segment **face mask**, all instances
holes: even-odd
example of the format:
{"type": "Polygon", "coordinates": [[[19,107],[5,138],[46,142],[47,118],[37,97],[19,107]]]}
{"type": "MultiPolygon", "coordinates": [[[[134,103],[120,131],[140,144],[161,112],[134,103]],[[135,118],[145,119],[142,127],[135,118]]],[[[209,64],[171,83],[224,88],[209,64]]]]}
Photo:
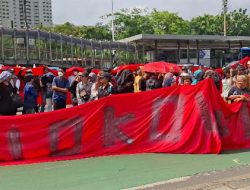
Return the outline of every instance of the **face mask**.
{"type": "Polygon", "coordinates": [[[64,75],[63,72],[58,72],[58,76],[61,77],[65,76],[64,75]]]}

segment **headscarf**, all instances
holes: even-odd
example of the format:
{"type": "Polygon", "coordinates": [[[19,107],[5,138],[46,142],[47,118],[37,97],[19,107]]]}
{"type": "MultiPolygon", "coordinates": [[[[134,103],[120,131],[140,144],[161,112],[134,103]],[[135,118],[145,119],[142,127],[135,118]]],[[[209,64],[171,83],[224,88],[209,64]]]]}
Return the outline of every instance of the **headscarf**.
{"type": "Polygon", "coordinates": [[[214,82],[217,88],[220,89],[220,78],[219,74],[212,70],[208,70],[205,72],[204,79],[209,78],[213,79],[214,82]]]}
{"type": "Polygon", "coordinates": [[[174,79],[174,77],[173,73],[169,72],[170,73],[166,73],[164,77],[164,79],[162,85],[164,87],[171,86],[172,83],[174,79]]]}
{"type": "Polygon", "coordinates": [[[91,72],[89,75],[89,76],[91,79],[90,78],[91,82],[95,82],[97,78],[97,75],[95,73],[91,72]]]}
{"type": "Polygon", "coordinates": [[[1,81],[5,81],[6,79],[10,78],[12,74],[8,71],[3,71],[0,75],[0,79],[1,81]]]}
{"type": "Polygon", "coordinates": [[[133,73],[129,70],[123,70],[117,80],[117,84],[121,86],[125,85],[127,82],[133,82],[134,80],[133,73]]]}

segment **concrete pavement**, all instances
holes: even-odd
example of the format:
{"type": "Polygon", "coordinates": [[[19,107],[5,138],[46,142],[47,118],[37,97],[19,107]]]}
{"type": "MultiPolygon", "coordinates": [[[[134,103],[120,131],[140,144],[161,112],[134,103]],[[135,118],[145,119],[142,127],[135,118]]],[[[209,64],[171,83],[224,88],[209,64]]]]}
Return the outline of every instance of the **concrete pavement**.
{"type": "Polygon", "coordinates": [[[191,176],[164,181],[152,184],[145,185],[143,186],[126,189],[127,190],[250,190],[250,165],[241,166],[232,168],[221,171],[215,171],[202,173],[191,176]]]}

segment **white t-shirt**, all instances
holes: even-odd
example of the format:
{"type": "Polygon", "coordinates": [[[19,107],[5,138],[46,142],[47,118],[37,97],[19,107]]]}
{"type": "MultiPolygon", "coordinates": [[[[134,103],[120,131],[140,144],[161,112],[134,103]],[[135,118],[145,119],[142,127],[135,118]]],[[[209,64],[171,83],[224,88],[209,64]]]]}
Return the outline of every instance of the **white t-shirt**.
{"type": "Polygon", "coordinates": [[[228,97],[228,94],[232,86],[231,83],[231,79],[230,78],[226,79],[226,78],[222,80],[222,92],[221,96],[224,98],[228,97]]]}

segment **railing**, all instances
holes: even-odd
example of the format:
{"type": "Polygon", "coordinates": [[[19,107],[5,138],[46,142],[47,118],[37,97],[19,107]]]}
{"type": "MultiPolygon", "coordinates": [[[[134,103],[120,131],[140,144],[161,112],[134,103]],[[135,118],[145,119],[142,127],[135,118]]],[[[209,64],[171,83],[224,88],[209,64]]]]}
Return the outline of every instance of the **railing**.
{"type": "Polygon", "coordinates": [[[135,45],[127,43],[106,41],[88,40],[65,35],[35,30],[12,29],[6,28],[0,28],[0,63],[13,64],[45,64],[53,66],[59,66],[63,67],[78,66],[108,67],[129,63],[137,63],[138,53],[135,45]]]}

